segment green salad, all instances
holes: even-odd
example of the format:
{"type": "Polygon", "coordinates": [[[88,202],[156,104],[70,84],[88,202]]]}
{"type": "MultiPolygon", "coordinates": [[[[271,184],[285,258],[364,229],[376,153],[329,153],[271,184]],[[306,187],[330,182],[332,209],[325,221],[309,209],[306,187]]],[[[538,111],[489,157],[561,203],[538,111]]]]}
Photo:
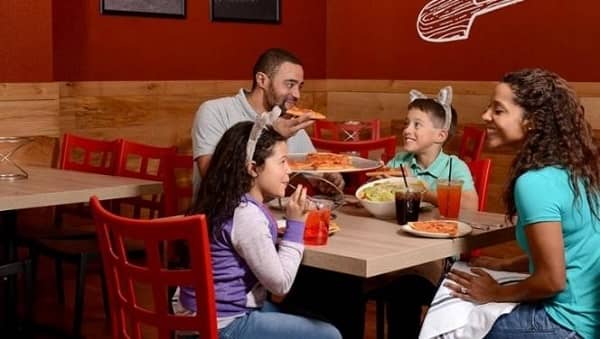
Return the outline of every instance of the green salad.
{"type": "MultiPolygon", "coordinates": [[[[394,201],[395,197],[395,193],[399,191],[405,191],[406,189],[403,183],[395,182],[383,182],[381,183],[376,183],[371,186],[365,188],[359,193],[359,198],[371,201],[378,202],[389,202],[394,201]]],[[[416,183],[408,184],[412,190],[425,190],[423,183],[420,182],[416,183]]]]}

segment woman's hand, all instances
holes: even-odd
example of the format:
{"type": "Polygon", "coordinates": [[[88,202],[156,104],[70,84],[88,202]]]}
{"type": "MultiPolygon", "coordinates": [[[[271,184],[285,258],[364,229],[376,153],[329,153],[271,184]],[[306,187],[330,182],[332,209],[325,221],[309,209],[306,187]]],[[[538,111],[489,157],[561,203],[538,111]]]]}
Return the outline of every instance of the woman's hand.
{"type": "Polygon", "coordinates": [[[448,273],[447,278],[453,282],[443,284],[452,291],[452,295],[461,299],[480,304],[488,303],[496,300],[498,295],[498,291],[501,286],[498,284],[492,276],[483,270],[478,268],[470,269],[473,274],[453,269],[448,273]]]}
{"type": "Polygon", "coordinates": [[[473,258],[469,262],[469,266],[486,268],[494,270],[506,270],[510,263],[510,259],[493,257],[485,256],[481,256],[473,258]]]}
{"type": "Polygon", "coordinates": [[[304,221],[307,211],[307,198],[306,189],[302,184],[298,184],[295,190],[290,197],[288,202],[286,206],[285,213],[286,219],[291,220],[300,221],[304,221]]]}

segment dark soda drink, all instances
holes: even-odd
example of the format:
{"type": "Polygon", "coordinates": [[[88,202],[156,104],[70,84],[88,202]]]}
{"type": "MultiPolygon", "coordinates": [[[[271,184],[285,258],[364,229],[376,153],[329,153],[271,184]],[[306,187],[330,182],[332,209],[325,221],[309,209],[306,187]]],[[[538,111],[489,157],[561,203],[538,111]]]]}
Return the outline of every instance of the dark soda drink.
{"type": "Polygon", "coordinates": [[[407,224],[410,221],[417,221],[420,209],[421,196],[421,192],[402,191],[400,192],[396,192],[395,195],[396,213],[397,223],[401,225],[407,224]]]}

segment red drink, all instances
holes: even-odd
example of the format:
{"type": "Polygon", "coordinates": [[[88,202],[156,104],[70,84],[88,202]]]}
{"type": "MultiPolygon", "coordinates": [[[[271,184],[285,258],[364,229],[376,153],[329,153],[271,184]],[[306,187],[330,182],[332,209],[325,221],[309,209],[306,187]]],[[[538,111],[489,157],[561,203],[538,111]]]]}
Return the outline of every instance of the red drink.
{"type": "Polygon", "coordinates": [[[327,243],[331,210],[326,208],[327,209],[313,210],[309,211],[306,220],[305,225],[304,240],[305,244],[310,245],[323,245],[327,243]]]}
{"type": "Polygon", "coordinates": [[[439,212],[441,217],[456,219],[459,216],[462,187],[463,182],[461,180],[457,181],[449,181],[444,179],[440,179],[437,183],[437,195],[439,212]]]}

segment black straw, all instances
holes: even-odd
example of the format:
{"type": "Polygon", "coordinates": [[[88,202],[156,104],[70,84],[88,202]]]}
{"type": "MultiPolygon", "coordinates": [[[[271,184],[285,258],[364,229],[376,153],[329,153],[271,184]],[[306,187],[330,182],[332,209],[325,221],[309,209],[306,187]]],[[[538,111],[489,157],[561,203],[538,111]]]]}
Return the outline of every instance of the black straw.
{"type": "Polygon", "coordinates": [[[403,180],[406,188],[408,189],[408,186],[406,177],[404,169],[404,167],[402,164],[400,167],[403,180]]]}
{"type": "Polygon", "coordinates": [[[448,179],[449,183],[451,181],[452,165],[452,159],[450,156],[449,163],[449,170],[448,179]]]}

